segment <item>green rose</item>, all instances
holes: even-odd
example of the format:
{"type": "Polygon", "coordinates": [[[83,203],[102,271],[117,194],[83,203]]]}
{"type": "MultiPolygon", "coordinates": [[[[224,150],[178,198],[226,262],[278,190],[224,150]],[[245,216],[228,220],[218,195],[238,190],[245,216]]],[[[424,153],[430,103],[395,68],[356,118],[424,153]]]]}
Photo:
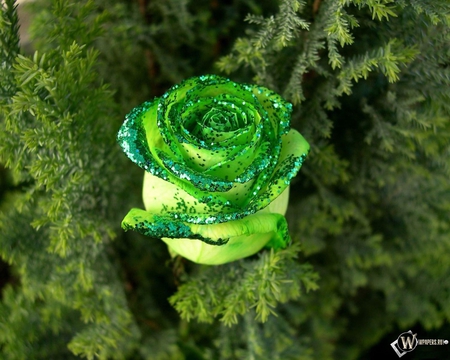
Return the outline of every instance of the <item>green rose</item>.
{"type": "Polygon", "coordinates": [[[285,217],[289,195],[289,184],[300,168],[309,149],[308,143],[298,132],[289,128],[292,105],[273,92],[261,86],[236,83],[213,74],[192,78],[172,87],[162,96],[134,108],[127,116],[118,134],[118,142],[128,157],[145,170],[143,189],[144,210],[135,208],[130,210],[122,222],[122,227],[126,230],[132,229],[150,237],[161,238],[168,245],[171,252],[201,264],[222,264],[255,254],[264,247],[284,248],[290,240],[285,217]]]}

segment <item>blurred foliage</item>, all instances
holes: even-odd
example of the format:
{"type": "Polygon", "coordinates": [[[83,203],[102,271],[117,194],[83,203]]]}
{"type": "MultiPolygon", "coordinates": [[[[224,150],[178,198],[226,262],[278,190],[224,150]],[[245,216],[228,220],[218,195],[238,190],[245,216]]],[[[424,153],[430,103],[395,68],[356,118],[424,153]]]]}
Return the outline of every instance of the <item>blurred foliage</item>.
{"type": "Polygon", "coordinates": [[[24,53],[19,42],[19,23],[14,0],[6,0],[1,4],[0,39],[0,244],[2,287],[0,310],[0,350],[4,359],[68,359],[80,356],[90,359],[368,359],[368,349],[392,331],[403,332],[414,326],[426,331],[448,328],[450,317],[450,103],[450,4],[445,1],[421,0],[284,0],[264,2],[249,0],[186,0],[86,1],[36,0],[26,8],[34,15],[31,29],[33,54],[24,53]],[[234,81],[255,82],[281,93],[295,105],[292,123],[311,144],[311,151],[298,177],[292,182],[289,215],[293,246],[278,252],[267,252],[223,266],[199,266],[180,258],[170,259],[163,242],[120,231],[120,220],[129,208],[140,204],[142,173],[121,154],[114,137],[126,113],[133,107],[164,92],[172,84],[190,76],[210,73],[228,74],[234,81]]]}

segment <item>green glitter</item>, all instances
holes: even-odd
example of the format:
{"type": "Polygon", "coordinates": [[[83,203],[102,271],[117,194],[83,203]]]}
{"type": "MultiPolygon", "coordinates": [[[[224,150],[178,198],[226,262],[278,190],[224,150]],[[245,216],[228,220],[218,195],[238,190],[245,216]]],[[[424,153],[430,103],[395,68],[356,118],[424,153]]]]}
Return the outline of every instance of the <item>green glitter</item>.
{"type": "Polygon", "coordinates": [[[210,245],[214,245],[219,246],[227,243],[229,239],[221,239],[221,238],[214,240],[196,233],[192,232],[190,227],[181,221],[173,221],[162,216],[152,215],[145,211],[140,209],[135,208],[130,210],[130,211],[124,219],[122,223],[123,230],[134,230],[146,236],[157,238],[167,237],[170,238],[182,238],[200,240],[210,245]]]}
{"type": "MultiPolygon", "coordinates": [[[[128,157],[147,172],[175,185],[197,199],[200,204],[204,204],[204,211],[188,206],[179,198],[176,206],[168,207],[164,204],[164,215],[173,220],[197,224],[214,224],[240,219],[259,211],[269,205],[289,184],[300,168],[310,148],[301,135],[289,128],[292,105],[273,92],[261,86],[235,83],[227,79],[214,75],[205,75],[186,80],[172,87],[162,96],[134,108],[127,116],[118,134],[118,142],[128,157]]],[[[150,232],[157,234],[157,227],[150,232]]]]}

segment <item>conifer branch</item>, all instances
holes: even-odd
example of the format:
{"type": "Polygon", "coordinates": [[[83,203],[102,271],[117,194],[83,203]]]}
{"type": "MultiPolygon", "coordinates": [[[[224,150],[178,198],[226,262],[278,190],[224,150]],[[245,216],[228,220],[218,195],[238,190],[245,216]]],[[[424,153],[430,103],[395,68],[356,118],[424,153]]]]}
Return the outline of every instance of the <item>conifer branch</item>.
{"type": "Polygon", "coordinates": [[[0,69],[0,102],[9,102],[12,95],[15,93],[16,89],[13,78],[12,71],[16,56],[20,53],[19,40],[19,23],[17,13],[17,6],[18,6],[14,0],[5,0],[1,5],[0,32],[0,42],[1,46],[0,51],[0,58],[2,65],[0,69]]]}
{"type": "Polygon", "coordinates": [[[0,172],[0,257],[10,265],[16,281],[3,287],[0,308],[0,347],[5,358],[67,359],[73,357],[124,359],[244,358],[320,360],[361,357],[394,323],[404,328],[420,325],[428,329],[450,321],[450,263],[444,255],[450,251],[449,225],[450,193],[450,101],[450,7],[448,2],[428,0],[344,0],[280,1],[276,9],[261,1],[191,2],[184,0],[142,0],[134,7],[121,1],[84,1],[36,0],[31,31],[38,52],[31,56],[20,53],[15,1],[6,0],[1,3],[0,48],[0,160],[9,170],[0,172]],[[140,202],[141,173],[125,162],[114,142],[117,128],[128,110],[178,80],[211,70],[217,45],[224,38],[235,41],[230,53],[219,60],[219,68],[230,76],[268,86],[295,103],[291,126],[299,129],[312,146],[299,177],[292,181],[288,217],[294,244],[280,252],[263,251],[257,256],[217,267],[198,266],[186,261],[175,271],[179,283],[175,288],[166,249],[159,241],[117,231],[124,208],[140,202]],[[146,48],[151,50],[156,69],[151,92],[147,86],[146,48]],[[253,13],[240,23],[249,7],[253,13]]]}
{"type": "Polygon", "coordinates": [[[195,277],[178,289],[177,293],[170,298],[171,304],[179,311],[182,318],[188,321],[194,318],[203,322],[211,322],[216,316],[228,326],[235,324],[239,321],[239,315],[245,315],[253,306],[256,311],[256,320],[266,322],[270,315],[275,314],[275,308],[278,302],[284,303],[289,300],[298,298],[301,294],[303,285],[306,292],[317,289],[317,276],[307,264],[295,264],[294,260],[299,250],[298,245],[294,245],[289,248],[278,252],[267,252],[261,255],[260,259],[248,264],[231,264],[227,266],[222,266],[223,270],[218,268],[210,269],[195,277]],[[236,284],[231,291],[228,286],[232,283],[236,284]],[[202,289],[200,292],[193,289],[202,289]]]}

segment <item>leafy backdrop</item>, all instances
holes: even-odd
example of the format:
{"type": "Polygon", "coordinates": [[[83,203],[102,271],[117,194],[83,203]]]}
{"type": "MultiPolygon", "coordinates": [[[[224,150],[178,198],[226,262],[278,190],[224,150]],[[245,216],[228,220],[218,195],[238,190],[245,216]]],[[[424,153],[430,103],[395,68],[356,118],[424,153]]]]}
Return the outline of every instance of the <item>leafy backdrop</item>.
{"type": "Polygon", "coordinates": [[[449,46],[450,4],[446,1],[420,0],[287,0],[260,2],[249,0],[187,0],[91,1],[36,0],[25,8],[31,13],[31,50],[20,47],[15,1],[6,0],[1,3],[0,38],[0,249],[1,259],[0,350],[4,359],[240,359],[368,359],[376,342],[387,346],[398,334],[412,327],[443,337],[449,333],[450,307],[450,122],[450,51],[449,46]],[[191,76],[207,73],[226,75],[233,80],[260,84],[275,90],[295,105],[292,124],[311,143],[311,151],[300,173],[292,184],[288,218],[294,242],[286,251],[269,252],[221,266],[198,266],[179,258],[171,260],[163,242],[120,230],[120,222],[129,207],[140,206],[142,172],[124,157],[114,139],[126,113],[141,102],[162,94],[169,86],[191,76]]]}

